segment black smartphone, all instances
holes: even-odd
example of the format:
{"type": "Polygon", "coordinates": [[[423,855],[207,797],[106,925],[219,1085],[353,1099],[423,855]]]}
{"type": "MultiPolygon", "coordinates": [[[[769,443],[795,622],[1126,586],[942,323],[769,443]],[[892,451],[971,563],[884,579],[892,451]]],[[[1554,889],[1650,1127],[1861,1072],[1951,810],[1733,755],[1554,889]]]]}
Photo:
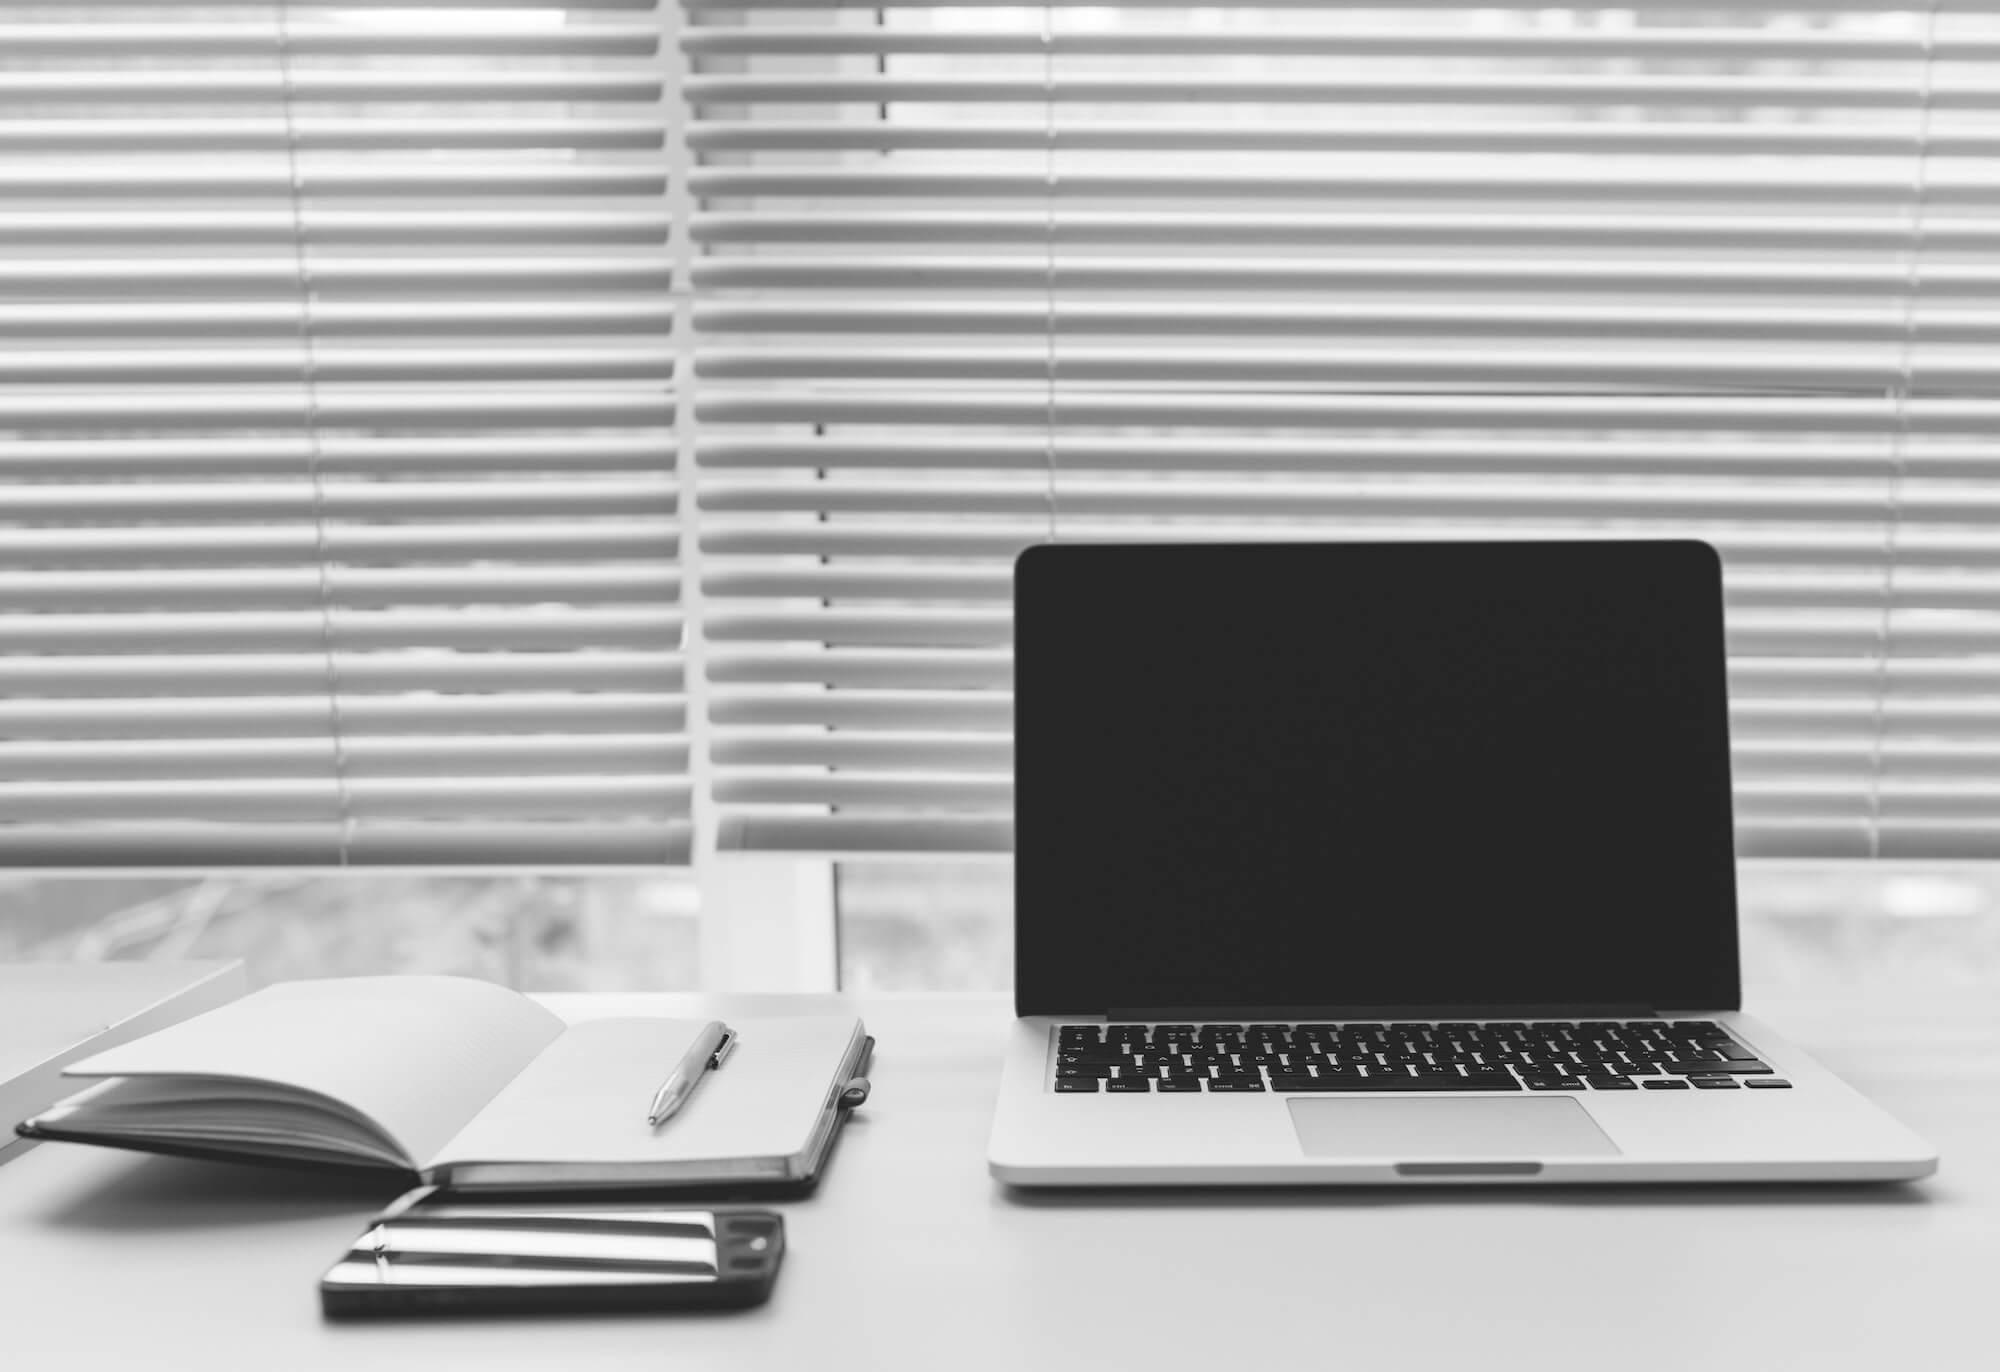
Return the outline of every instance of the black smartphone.
{"type": "Polygon", "coordinates": [[[430,1314],[631,1311],[748,1307],[767,1300],[784,1254],[782,1216],[757,1209],[680,1209],[654,1204],[544,1200],[463,1199],[428,1187],[404,1195],[382,1212],[320,1281],[322,1312],[329,1317],[430,1314]]]}

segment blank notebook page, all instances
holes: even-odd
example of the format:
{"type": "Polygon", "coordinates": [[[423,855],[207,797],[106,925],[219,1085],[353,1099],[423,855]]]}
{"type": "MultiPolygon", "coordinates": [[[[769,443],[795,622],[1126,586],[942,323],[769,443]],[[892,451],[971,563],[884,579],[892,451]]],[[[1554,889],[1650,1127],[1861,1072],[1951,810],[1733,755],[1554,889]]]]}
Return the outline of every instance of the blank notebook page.
{"type": "Polygon", "coordinates": [[[416,1160],[434,1151],[564,1029],[560,1018],[510,990],[462,978],[413,976],[350,978],[280,983],[197,1018],[88,1058],[69,1069],[77,1075],[237,1078],[284,1084],[345,1102],[377,1123],[416,1160]]]}
{"type": "Polygon", "coordinates": [[[654,1095],[707,1020],[603,1019],[573,1025],[502,1091],[468,1126],[434,1155],[427,1165],[481,1163],[661,1163],[793,1156],[805,1149],[828,1101],[832,1085],[860,1029],[855,1017],[761,1019],[738,1026],[740,1039],[722,1068],[709,1072],[680,1112],[655,1129],[645,1119],[654,1095]]]}

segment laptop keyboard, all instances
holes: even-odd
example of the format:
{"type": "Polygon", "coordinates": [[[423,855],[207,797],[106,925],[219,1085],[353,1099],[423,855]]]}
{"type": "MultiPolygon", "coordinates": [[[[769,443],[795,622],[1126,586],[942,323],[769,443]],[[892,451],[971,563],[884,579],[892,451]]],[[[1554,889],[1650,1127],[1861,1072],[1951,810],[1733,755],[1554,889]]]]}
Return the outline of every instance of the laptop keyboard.
{"type": "Polygon", "coordinates": [[[1311,1092],[1328,1093],[1784,1089],[1791,1085],[1713,1021],[1494,1021],[1062,1025],[1057,1028],[1053,1090],[1065,1093],[1311,1092]]]}

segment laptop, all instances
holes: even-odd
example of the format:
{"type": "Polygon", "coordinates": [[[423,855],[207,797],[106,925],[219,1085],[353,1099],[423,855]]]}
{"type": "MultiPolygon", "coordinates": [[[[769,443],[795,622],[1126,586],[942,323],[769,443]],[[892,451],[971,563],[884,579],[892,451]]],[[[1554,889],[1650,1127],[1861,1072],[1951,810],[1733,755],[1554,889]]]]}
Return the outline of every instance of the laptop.
{"type": "Polygon", "coordinates": [[[1933,1148],[1740,1007],[1721,568],[1714,549],[1694,541],[1037,546],[1016,567],[1016,1012],[988,1151],[993,1176],[1019,1186],[1190,1184],[1390,1184],[1909,1179],[1935,1170],[1933,1148]]]}

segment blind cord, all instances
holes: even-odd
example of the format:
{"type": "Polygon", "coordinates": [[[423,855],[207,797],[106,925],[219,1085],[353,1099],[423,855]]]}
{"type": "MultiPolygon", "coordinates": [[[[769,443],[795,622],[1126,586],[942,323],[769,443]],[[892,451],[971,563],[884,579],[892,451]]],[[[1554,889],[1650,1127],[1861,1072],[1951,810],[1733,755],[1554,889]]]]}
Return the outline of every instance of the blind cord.
{"type": "Polygon", "coordinates": [[[299,320],[305,412],[305,440],[313,525],[320,645],[324,668],[338,831],[337,862],[343,869],[351,865],[356,824],[351,793],[341,698],[342,691],[332,604],[331,562],[327,528],[314,300],[315,291],[304,210],[305,178],[301,167],[290,40],[291,0],[281,0],[276,9],[276,50],[280,79],[280,102],[288,170],[291,237],[298,288],[299,320]]]}
{"type": "Polygon", "coordinates": [[[1942,0],[1930,0],[1921,36],[1921,72],[1917,106],[1916,143],[1907,240],[1898,366],[1891,398],[1893,408],[1889,455],[1889,478],[1885,501],[1884,564],[1876,639],[1876,657],[1868,797],[1868,842],[1870,859],[1881,858],[1889,664],[1894,652],[1894,600],[1911,428],[1911,400],[1915,381],[1914,374],[1928,205],[1932,123],[1935,105],[1935,47],[1942,0]]]}
{"type": "Polygon", "coordinates": [[[1044,299],[1045,387],[1044,422],[1045,499],[1050,544],[1059,541],[1058,464],[1056,441],[1057,408],[1056,279],[1055,249],[1056,233],[1056,124],[1054,82],[1054,4],[1045,1],[1042,7],[1041,45],[1044,118],[1043,137],[1044,165],[1044,299]]]}

